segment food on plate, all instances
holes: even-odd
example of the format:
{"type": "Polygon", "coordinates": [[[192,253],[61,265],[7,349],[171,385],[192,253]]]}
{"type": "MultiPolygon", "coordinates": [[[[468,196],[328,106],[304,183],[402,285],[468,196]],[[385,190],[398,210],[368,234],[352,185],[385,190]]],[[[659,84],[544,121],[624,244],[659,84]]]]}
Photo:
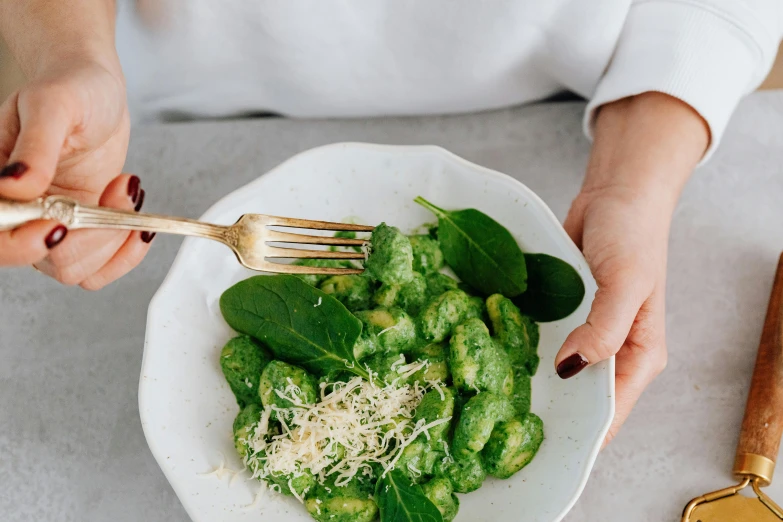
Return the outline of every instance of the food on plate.
{"type": "Polygon", "coordinates": [[[532,413],[528,413],[521,418],[513,418],[496,426],[482,452],[483,460],[486,470],[489,475],[504,479],[510,477],[529,463],[535,455],[543,439],[543,423],[539,417],[532,413]]]}
{"type": "Polygon", "coordinates": [[[404,284],[410,282],[413,278],[413,253],[411,244],[408,238],[395,227],[388,226],[384,223],[376,227],[372,234],[370,240],[372,251],[365,264],[366,273],[374,279],[382,283],[391,284],[404,284]]]}
{"type": "MultiPolygon", "coordinates": [[[[365,274],[347,276],[255,276],[236,284],[221,295],[220,306],[226,322],[240,334],[226,344],[221,354],[221,367],[240,408],[233,427],[235,447],[250,473],[274,491],[297,498],[315,520],[326,522],[412,520],[401,516],[415,510],[420,520],[451,521],[459,511],[459,495],[478,490],[488,475],[506,480],[531,462],[544,440],[543,421],[531,411],[531,379],[538,367],[539,328],[532,317],[554,318],[569,314],[581,301],[585,287],[574,279],[568,264],[549,256],[532,258],[537,266],[528,272],[525,255],[505,227],[475,209],[447,212],[418,197],[417,201],[437,214],[440,226],[427,235],[406,236],[396,228],[382,223],[371,234],[365,274]],[[536,299],[524,300],[525,313],[515,304],[528,289],[535,289],[536,299]],[[556,303],[535,303],[550,298],[556,303]],[[551,280],[563,276],[566,282],[551,280]]],[[[344,266],[344,262],[303,260],[304,266],[344,266]]]]}
{"type": "Polygon", "coordinates": [[[372,283],[369,277],[363,275],[340,275],[332,276],[322,281],[318,286],[324,293],[331,295],[341,302],[350,311],[366,310],[369,306],[372,295],[372,283]]]}
{"type": "MultiPolygon", "coordinates": [[[[346,260],[332,259],[299,259],[293,262],[293,265],[322,268],[343,268],[351,266],[351,262],[346,260]]],[[[310,285],[316,287],[323,281],[330,277],[326,275],[306,274],[302,274],[297,276],[310,285]]]]}
{"type": "Polygon", "coordinates": [[[379,307],[374,309],[356,312],[355,316],[362,321],[362,332],[354,347],[354,353],[357,359],[380,352],[385,353],[401,353],[409,351],[414,347],[417,341],[416,327],[414,321],[406,312],[399,308],[387,308],[379,307]]]}
{"type": "Polygon", "coordinates": [[[298,402],[305,404],[313,404],[317,401],[316,379],[303,369],[278,360],[269,363],[264,369],[261,375],[258,392],[263,407],[271,411],[271,420],[277,420],[276,413],[279,409],[289,408],[294,405],[293,400],[286,397],[285,390],[290,386],[295,386],[298,402]]]}
{"type": "Polygon", "coordinates": [[[454,490],[449,479],[445,477],[436,477],[422,485],[422,490],[424,494],[439,510],[444,521],[448,521],[452,520],[456,517],[459,507],[459,498],[454,494],[454,490]]]}
{"type": "Polygon", "coordinates": [[[413,270],[424,275],[428,275],[432,273],[436,273],[444,267],[444,258],[438,240],[428,235],[413,235],[408,238],[412,247],[413,261],[413,270]]]}
{"type": "Polygon", "coordinates": [[[273,359],[266,349],[250,336],[242,335],[231,340],[223,347],[220,357],[220,364],[224,375],[241,408],[248,404],[260,404],[258,389],[261,373],[267,364],[273,359]]]}
{"type": "Polygon", "coordinates": [[[525,258],[528,274],[528,290],[514,298],[516,305],[534,321],[545,322],[557,320],[570,315],[581,303],[585,293],[584,283],[578,273],[572,266],[558,258],[545,254],[531,254],[526,253],[525,258]]]}

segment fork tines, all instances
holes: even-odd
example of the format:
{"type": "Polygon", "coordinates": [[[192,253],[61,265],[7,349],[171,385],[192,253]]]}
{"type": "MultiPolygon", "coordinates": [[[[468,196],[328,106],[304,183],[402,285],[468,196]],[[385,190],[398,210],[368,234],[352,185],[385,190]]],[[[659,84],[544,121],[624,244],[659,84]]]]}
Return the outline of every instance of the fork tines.
{"type": "Polygon", "coordinates": [[[268,245],[269,251],[265,257],[272,259],[298,258],[301,259],[340,259],[344,260],[359,259],[365,259],[366,255],[362,252],[349,252],[322,250],[299,249],[280,247],[268,245]]]}
{"type": "Polygon", "coordinates": [[[269,230],[265,233],[267,242],[302,244],[324,245],[335,246],[355,246],[360,247],[366,244],[368,240],[322,236],[315,236],[277,231],[273,230],[269,230]]]}
{"type": "Polygon", "coordinates": [[[283,227],[309,229],[317,229],[333,231],[345,231],[368,232],[372,232],[375,227],[371,226],[346,223],[341,223],[322,221],[272,216],[268,216],[269,221],[266,225],[283,227]]]}
{"type": "MultiPolygon", "coordinates": [[[[270,217],[265,234],[265,239],[268,249],[265,257],[269,259],[316,259],[361,260],[366,259],[366,253],[362,251],[339,251],[290,248],[272,245],[272,243],[279,243],[349,247],[365,247],[369,242],[365,239],[344,238],[329,236],[318,236],[279,231],[267,228],[271,226],[314,230],[371,232],[375,228],[371,226],[279,217],[270,217]]],[[[303,269],[312,274],[351,274],[362,273],[361,269],[356,268],[300,267],[290,266],[287,270],[293,269],[297,272],[303,269]]]]}

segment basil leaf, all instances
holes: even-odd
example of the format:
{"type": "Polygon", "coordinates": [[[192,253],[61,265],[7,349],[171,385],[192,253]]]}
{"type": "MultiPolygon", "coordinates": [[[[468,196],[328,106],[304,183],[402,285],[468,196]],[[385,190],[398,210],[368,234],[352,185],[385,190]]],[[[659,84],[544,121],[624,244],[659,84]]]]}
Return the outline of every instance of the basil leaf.
{"type": "Polygon", "coordinates": [[[251,336],[265,343],[277,358],[290,363],[299,365],[319,376],[332,371],[347,370],[364,378],[368,378],[366,371],[358,364],[353,354],[353,347],[362,329],[361,322],[336,299],[309,285],[297,277],[286,275],[271,276],[257,276],[241,281],[224,292],[220,299],[221,312],[227,323],[237,331],[251,336]]]}
{"type": "Polygon", "coordinates": [[[512,299],[522,312],[538,322],[547,322],[561,319],[569,315],[580,306],[585,294],[585,288],[584,283],[576,270],[570,265],[561,259],[545,254],[525,254],[528,274],[528,287],[526,292],[512,299]]]}
{"type": "Polygon", "coordinates": [[[438,237],[446,262],[463,281],[485,295],[500,293],[509,298],[519,295],[527,289],[527,274],[524,255],[510,232],[496,221],[478,210],[470,209],[448,212],[433,205],[421,197],[417,197],[414,201],[433,212],[439,218],[438,237]]]}
{"type": "Polygon", "coordinates": [[[421,486],[413,484],[400,470],[392,470],[383,478],[376,483],[375,499],[380,511],[380,522],[443,522],[442,516],[438,508],[424,495],[421,486]]]}

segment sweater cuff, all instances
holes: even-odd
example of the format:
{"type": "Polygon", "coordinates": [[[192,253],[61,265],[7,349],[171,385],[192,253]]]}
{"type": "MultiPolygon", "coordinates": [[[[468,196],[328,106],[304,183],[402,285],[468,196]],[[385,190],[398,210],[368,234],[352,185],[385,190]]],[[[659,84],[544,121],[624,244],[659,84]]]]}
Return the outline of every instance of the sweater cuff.
{"type": "Polygon", "coordinates": [[[682,2],[661,0],[641,2],[632,6],[610,64],[586,110],[584,124],[586,134],[591,138],[596,111],[601,105],[627,97],[651,91],[661,92],[679,99],[688,104],[704,118],[711,132],[711,142],[701,162],[706,161],[718,145],[731,115],[741,98],[763,81],[764,67],[764,52],[748,32],[729,16],[703,7],[682,2]]]}

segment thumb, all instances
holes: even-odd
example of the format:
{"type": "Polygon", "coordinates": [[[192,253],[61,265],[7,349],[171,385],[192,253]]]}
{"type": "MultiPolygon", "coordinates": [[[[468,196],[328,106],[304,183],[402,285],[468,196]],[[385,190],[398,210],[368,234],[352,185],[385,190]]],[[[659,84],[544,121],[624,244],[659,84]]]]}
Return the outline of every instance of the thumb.
{"type": "Polygon", "coordinates": [[[585,324],[578,327],[568,336],[555,359],[556,371],[561,378],[566,379],[575,375],[587,366],[609,358],[616,354],[625,342],[641,307],[650,293],[639,274],[628,270],[616,271],[605,284],[600,284],[585,324]]]}
{"type": "Polygon", "coordinates": [[[586,205],[584,196],[580,195],[573,201],[563,225],[563,227],[568,235],[580,250],[582,249],[582,239],[584,228],[584,222],[586,210],[586,205]]]}
{"type": "Polygon", "coordinates": [[[14,143],[2,144],[11,151],[5,166],[0,171],[0,195],[14,200],[30,200],[43,194],[49,187],[55,175],[60,155],[71,126],[71,122],[63,105],[57,102],[53,97],[43,96],[37,93],[22,93],[8,101],[11,105],[3,107],[0,117],[0,125],[5,129],[18,129],[18,133],[3,136],[4,140],[14,143]]]}

